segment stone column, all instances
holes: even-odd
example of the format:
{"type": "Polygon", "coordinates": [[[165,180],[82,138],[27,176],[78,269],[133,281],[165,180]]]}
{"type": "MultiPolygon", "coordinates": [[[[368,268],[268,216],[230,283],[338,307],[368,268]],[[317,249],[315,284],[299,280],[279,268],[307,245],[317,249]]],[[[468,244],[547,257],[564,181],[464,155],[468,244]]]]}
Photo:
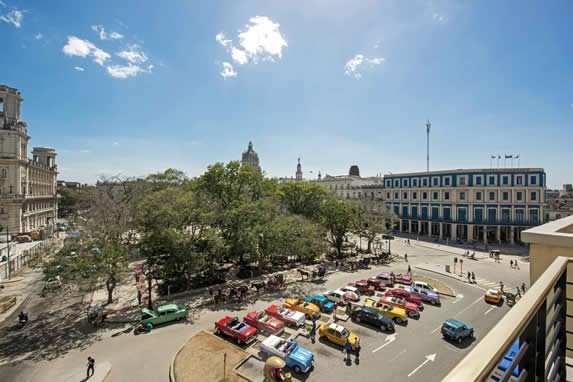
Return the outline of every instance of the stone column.
{"type": "Polygon", "coordinates": [[[412,232],[412,221],[410,220],[408,220],[408,233],[411,234],[412,232]]]}
{"type": "Polygon", "coordinates": [[[451,240],[453,241],[457,240],[457,224],[452,223],[451,226],[451,240]]]}
{"type": "Polygon", "coordinates": [[[438,223],[439,225],[439,238],[442,239],[443,239],[443,223],[438,223]]]}
{"type": "Polygon", "coordinates": [[[510,229],[510,244],[514,244],[515,243],[514,238],[514,226],[511,226],[510,229]]]}
{"type": "Polygon", "coordinates": [[[487,237],[487,226],[483,226],[483,242],[484,244],[488,244],[487,237]]]}
{"type": "Polygon", "coordinates": [[[467,240],[471,242],[473,239],[473,225],[467,225],[467,240]]]}
{"type": "Polygon", "coordinates": [[[421,233],[422,223],[423,222],[419,221],[417,223],[417,235],[419,236],[421,233]]]}
{"type": "Polygon", "coordinates": [[[496,236],[497,234],[496,238],[499,244],[500,242],[501,244],[501,227],[499,224],[496,229],[496,236]]]}

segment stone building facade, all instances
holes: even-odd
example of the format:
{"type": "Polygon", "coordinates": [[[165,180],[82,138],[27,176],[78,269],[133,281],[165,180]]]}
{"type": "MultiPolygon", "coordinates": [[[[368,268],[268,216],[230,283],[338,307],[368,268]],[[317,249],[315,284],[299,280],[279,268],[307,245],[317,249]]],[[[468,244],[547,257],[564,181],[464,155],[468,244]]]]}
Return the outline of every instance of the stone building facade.
{"type": "Polygon", "coordinates": [[[4,85],[0,85],[0,224],[3,228],[3,235],[8,228],[9,234],[14,234],[36,230],[43,230],[47,233],[51,233],[56,222],[58,203],[56,188],[57,184],[57,177],[56,152],[53,148],[36,147],[32,148],[32,159],[27,158],[28,146],[31,137],[28,134],[26,122],[21,119],[20,108],[23,100],[18,90],[4,85]]]}
{"type": "Polygon", "coordinates": [[[248,163],[249,164],[255,169],[260,172],[261,170],[259,163],[259,159],[258,155],[254,149],[253,150],[253,145],[251,141],[250,140],[248,147],[248,149],[242,153],[242,156],[241,163],[244,164],[248,163]]]}
{"type": "Polygon", "coordinates": [[[546,190],[546,200],[545,221],[547,222],[556,220],[573,215],[573,186],[570,184],[564,184],[561,190],[546,190]]]}

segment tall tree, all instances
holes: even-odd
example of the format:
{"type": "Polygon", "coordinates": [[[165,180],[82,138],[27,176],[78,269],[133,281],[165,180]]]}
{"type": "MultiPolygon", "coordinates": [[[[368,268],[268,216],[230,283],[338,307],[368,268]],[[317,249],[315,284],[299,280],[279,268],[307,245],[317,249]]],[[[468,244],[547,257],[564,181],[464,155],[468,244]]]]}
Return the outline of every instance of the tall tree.
{"type": "Polygon", "coordinates": [[[321,222],[328,232],[327,239],[330,244],[336,249],[338,257],[342,257],[342,248],[346,235],[357,227],[358,222],[357,209],[354,204],[334,199],[330,199],[323,202],[321,206],[321,222]]]}
{"type": "Polygon", "coordinates": [[[371,200],[365,199],[361,199],[358,203],[358,224],[359,234],[363,237],[367,239],[367,252],[372,253],[372,245],[376,237],[393,229],[394,224],[398,221],[398,218],[392,211],[381,204],[371,200]]]}
{"type": "Polygon", "coordinates": [[[304,182],[287,182],[279,186],[279,196],[282,204],[290,213],[301,215],[312,220],[317,220],[320,216],[320,208],[323,201],[328,198],[328,191],[321,186],[316,184],[304,182]]]}

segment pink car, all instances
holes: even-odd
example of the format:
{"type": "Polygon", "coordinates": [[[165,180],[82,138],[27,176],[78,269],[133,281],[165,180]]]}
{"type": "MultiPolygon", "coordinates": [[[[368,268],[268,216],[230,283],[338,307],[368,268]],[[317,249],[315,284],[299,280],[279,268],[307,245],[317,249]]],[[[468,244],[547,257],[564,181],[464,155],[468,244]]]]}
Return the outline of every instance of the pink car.
{"type": "Polygon", "coordinates": [[[416,304],[408,302],[403,298],[390,296],[384,296],[380,298],[379,303],[383,303],[398,307],[406,310],[408,316],[412,318],[419,318],[420,316],[419,308],[416,304]]]}
{"type": "Polygon", "coordinates": [[[399,283],[407,285],[411,285],[413,281],[411,276],[407,275],[406,275],[399,274],[395,275],[395,280],[398,284],[399,283]]]}

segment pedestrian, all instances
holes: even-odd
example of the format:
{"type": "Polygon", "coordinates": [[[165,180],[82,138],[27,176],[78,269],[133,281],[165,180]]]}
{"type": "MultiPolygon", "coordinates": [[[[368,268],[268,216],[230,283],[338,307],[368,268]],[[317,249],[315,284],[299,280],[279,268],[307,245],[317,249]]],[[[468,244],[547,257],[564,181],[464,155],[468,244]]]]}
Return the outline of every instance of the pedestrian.
{"type": "Polygon", "coordinates": [[[409,264],[408,267],[408,269],[407,274],[411,276],[412,274],[411,268],[409,264]]]}
{"type": "Polygon", "coordinates": [[[88,356],[87,371],[87,378],[89,378],[94,375],[95,369],[95,359],[90,356],[89,358],[88,356]],[[90,373],[91,370],[91,375],[90,373]]]}
{"type": "Polygon", "coordinates": [[[510,266],[513,270],[514,266],[513,260],[510,260],[510,266]]]}
{"type": "MultiPolygon", "coordinates": [[[[333,313],[333,322],[336,323],[337,321],[337,317],[336,310],[334,310],[333,313]]],[[[350,304],[350,302],[347,303],[350,304]]]]}
{"type": "Polygon", "coordinates": [[[142,301],[142,294],[141,290],[138,289],[137,292],[137,297],[138,305],[141,305],[142,301]]]}
{"type": "Polygon", "coordinates": [[[500,281],[500,290],[503,294],[504,292],[504,285],[502,281],[500,281]]]}
{"type": "Polygon", "coordinates": [[[522,287],[521,287],[524,294],[526,291],[526,287],[524,281],[522,284],[522,287]]]}
{"type": "Polygon", "coordinates": [[[514,261],[515,267],[515,269],[520,270],[518,263],[518,261],[516,260],[514,261]]]}
{"type": "Polygon", "coordinates": [[[309,333],[311,340],[311,341],[314,345],[315,341],[316,331],[316,320],[313,320],[311,328],[309,333]]]}
{"type": "Polygon", "coordinates": [[[335,260],[335,266],[337,270],[339,266],[339,264],[338,260],[335,260]]]}
{"type": "Polygon", "coordinates": [[[354,349],[355,353],[355,360],[356,364],[359,364],[359,360],[361,348],[360,342],[359,338],[356,338],[355,342],[354,346],[355,345],[354,349]]]}
{"type": "Polygon", "coordinates": [[[349,339],[347,337],[346,342],[344,348],[345,349],[343,349],[346,354],[345,360],[347,363],[351,363],[351,353],[352,349],[351,344],[349,339]]]}
{"type": "Polygon", "coordinates": [[[407,253],[405,253],[404,258],[405,258],[405,262],[408,262],[408,257],[407,253]]]}
{"type": "Polygon", "coordinates": [[[471,272],[469,272],[467,273],[468,283],[471,283],[471,272]]]}
{"type": "Polygon", "coordinates": [[[473,271],[471,274],[472,278],[472,282],[475,284],[476,283],[476,279],[475,274],[473,271]]]}

